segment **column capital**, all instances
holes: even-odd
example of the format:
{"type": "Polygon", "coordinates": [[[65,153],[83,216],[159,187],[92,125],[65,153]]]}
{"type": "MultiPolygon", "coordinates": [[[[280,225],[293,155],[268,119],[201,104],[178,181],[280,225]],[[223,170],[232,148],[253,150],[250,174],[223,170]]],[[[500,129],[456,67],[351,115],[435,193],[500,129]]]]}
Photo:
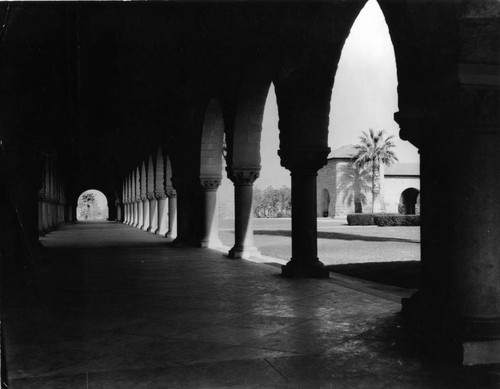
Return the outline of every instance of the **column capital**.
{"type": "Polygon", "coordinates": [[[233,168],[225,167],[228,174],[228,178],[236,185],[253,185],[254,181],[260,176],[260,172],[261,166],[253,166],[255,167],[241,168],[233,168]]]}
{"type": "Polygon", "coordinates": [[[123,204],[122,203],[120,200],[115,200],[115,206],[119,206],[123,204]]]}
{"type": "Polygon", "coordinates": [[[139,202],[142,201],[143,201],[147,200],[147,196],[145,195],[141,195],[139,198],[139,202]]]}
{"type": "Polygon", "coordinates": [[[175,189],[172,186],[171,188],[167,188],[166,191],[166,196],[169,198],[175,198],[177,197],[177,193],[175,189]]]}
{"type": "Polygon", "coordinates": [[[319,147],[315,148],[290,148],[277,150],[281,160],[281,165],[292,172],[297,171],[302,171],[305,173],[315,173],[327,163],[328,154],[330,153],[330,147],[319,147]]]}
{"type": "Polygon", "coordinates": [[[156,199],[162,199],[167,197],[167,194],[163,191],[155,191],[154,194],[156,199]]]}
{"type": "Polygon", "coordinates": [[[156,197],[155,192],[149,192],[146,194],[146,198],[149,200],[153,200],[157,198],[156,197]]]}
{"type": "Polygon", "coordinates": [[[217,190],[217,189],[220,185],[221,184],[222,176],[218,175],[216,176],[200,176],[200,182],[204,189],[207,190],[217,190]]]}

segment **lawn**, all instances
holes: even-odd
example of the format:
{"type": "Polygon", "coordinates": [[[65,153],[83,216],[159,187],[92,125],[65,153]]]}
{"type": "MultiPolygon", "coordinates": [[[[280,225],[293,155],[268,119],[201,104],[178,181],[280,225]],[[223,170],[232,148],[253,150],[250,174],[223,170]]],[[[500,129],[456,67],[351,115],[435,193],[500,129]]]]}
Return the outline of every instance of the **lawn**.
{"type": "MultiPolygon", "coordinates": [[[[338,219],[320,218],[318,222],[318,258],[333,271],[378,282],[402,287],[415,288],[418,284],[420,264],[420,227],[388,227],[366,226],[348,226],[345,220],[338,219]]],[[[291,219],[254,219],[254,244],[264,255],[286,260],[291,258],[291,219]]],[[[230,246],[234,244],[233,220],[222,220],[220,224],[220,238],[225,245],[230,246]]]]}

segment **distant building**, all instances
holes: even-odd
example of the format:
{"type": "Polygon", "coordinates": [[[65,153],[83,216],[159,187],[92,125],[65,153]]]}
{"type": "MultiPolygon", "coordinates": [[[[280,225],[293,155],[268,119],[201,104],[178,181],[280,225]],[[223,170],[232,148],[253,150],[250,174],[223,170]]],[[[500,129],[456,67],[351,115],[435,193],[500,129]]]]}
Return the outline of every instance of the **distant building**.
{"type": "MultiPolygon", "coordinates": [[[[355,212],[353,197],[348,195],[346,191],[352,188],[347,181],[353,179],[348,173],[348,166],[356,152],[354,145],[346,145],[332,152],[326,165],[318,171],[317,184],[317,216],[322,217],[333,217],[355,212]]],[[[389,213],[413,214],[419,213],[420,175],[418,163],[397,163],[387,167],[382,167],[381,175],[382,209],[389,213]]],[[[366,189],[364,193],[365,201],[362,205],[363,214],[372,212],[371,199],[371,180],[365,180],[364,185],[366,189]]]]}

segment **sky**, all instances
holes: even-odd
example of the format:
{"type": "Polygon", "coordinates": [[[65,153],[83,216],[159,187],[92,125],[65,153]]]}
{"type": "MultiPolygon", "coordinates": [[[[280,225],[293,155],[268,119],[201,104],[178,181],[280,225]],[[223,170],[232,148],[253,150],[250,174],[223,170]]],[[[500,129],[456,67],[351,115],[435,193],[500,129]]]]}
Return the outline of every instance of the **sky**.
{"type": "MultiPolygon", "coordinates": [[[[417,149],[409,143],[399,138],[399,126],[393,119],[394,112],[398,111],[397,96],[397,81],[394,51],[383,14],[375,0],[369,0],[355,22],[344,47],[336,75],[332,95],[329,132],[329,147],[333,150],[345,145],[357,143],[362,132],[372,128],[376,130],[385,129],[388,135],[395,135],[396,153],[401,162],[419,162],[417,149]]],[[[259,179],[255,182],[255,186],[265,188],[271,185],[276,188],[286,185],[291,187],[289,171],[281,167],[277,153],[279,147],[278,128],[278,114],[274,87],[271,86],[265,107],[261,145],[262,170],[259,179]]]]}
{"type": "Polygon", "coordinates": [[[93,189],[89,189],[84,192],[80,195],[78,199],[78,203],[80,203],[82,199],[82,196],[87,193],[92,193],[94,194],[94,198],[95,200],[94,205],[100,209],[103,210],[108,207],[108,204],[106,196],[101,192],[97,190],[93,189]]]}

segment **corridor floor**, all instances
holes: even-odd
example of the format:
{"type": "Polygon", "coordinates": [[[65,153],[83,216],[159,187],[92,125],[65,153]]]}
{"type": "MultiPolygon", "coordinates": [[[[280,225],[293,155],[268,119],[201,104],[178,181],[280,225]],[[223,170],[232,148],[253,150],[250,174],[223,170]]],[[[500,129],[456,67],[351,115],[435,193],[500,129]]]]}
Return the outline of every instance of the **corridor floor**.
{"type": "Polygon", "coordinates": [[[4,301],[2,311],[10,388],[219,388],[223,387],[268,388],[467,388],[496,387],[500,383],[498,370],[481,367],[465,368],[422,363],[405,340],[404,330],[399,322],[400,298],[389,293],[372,293],[359,282],[341,282],[337,277],[328,280],[286,279],[279,276],[279,268],[270,264],[228,259],[218,251],[169,247],[166,239],[125,225],[112,223],[81,223],[67,225],[43,238],[47,264],[41,271],[42,281],[37,293],[4,301]]]}

